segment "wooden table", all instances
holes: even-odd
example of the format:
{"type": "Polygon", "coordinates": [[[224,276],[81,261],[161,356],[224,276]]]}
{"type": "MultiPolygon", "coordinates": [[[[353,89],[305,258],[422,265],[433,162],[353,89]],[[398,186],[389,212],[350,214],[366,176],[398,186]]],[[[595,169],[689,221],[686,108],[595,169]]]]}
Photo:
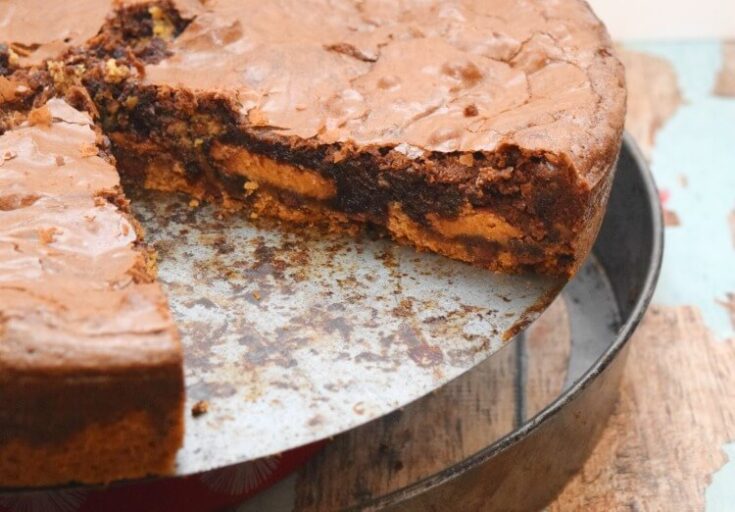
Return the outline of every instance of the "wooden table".
{"type": "Polygon", "coordinates": [[[722,512],[735,511],[735,288],[735,44],[701,43],[628,45],[621,51],[628,72],[629,110],[627,126],[644,149],[651,162],[665,208],[666,242],[662,272],[654,303],[632,341],[619,406],[601,440],[582,472],[570,482],[549,509],[553,511],[584,510],[702,510],[722,512]]]}

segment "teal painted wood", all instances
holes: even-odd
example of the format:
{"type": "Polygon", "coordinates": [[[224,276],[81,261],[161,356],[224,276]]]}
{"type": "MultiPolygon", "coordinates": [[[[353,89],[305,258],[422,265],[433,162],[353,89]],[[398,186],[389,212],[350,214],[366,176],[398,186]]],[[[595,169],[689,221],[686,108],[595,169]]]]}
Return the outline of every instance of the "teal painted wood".
{"type": "Polygon", "coordinates": [[[724,449],[729,458],[729,462],[713,476],[711,484],[707,489],[705,494],[706,504],[706,512],[732,512],[735,508],[735,444],[729,444],[724,449]]]}
{"type": "Polygon", "coordinates": [[[625,45],[633,49],[661,56],[668,60],[675,68],[685,103],[659,132],[652,155],[652,168],[667,209],[674,211],[682,224],[667,229],[665,251],[662,272],[654,302],[666,305],[695,305],[699,307],[708,326],[720,340],[735,336],[728,311],[719,301],[725,301],[728,293],[735,293],[735,248],[728,217],[735,208],[735,99],[719,97],[712,94],[715,79],[721,63],[721,46],[719,42],[701,43],[646,43],[625,45]],[[686,176],[686,184],[682,183],[681,176],[686,176]]]}
{"type": "MultiPolygon", "coordinates": [[[[685,103],[659,133],[652,155],[652,168],[667,209],[676,213],[681,225],[668,227],[662,272],[654,302],[666,305],[695,305],[701,310],[704,320],[718,339],[723,340],[734,336],[730,314],[723,305],[728,293],[735,293],[735,236],[728,218],[735,209],[735,98],[716,97],[712,92],[717,73],[721,66],[721,46],[719,42],[703,43],[650,43],[625,45],[633,49],[664,57],[674,66],[685,103]]],[[[707,512],[735,512],[735,443],[722,447],[730,460],[713,477],[705,495],[707,512]]]]}

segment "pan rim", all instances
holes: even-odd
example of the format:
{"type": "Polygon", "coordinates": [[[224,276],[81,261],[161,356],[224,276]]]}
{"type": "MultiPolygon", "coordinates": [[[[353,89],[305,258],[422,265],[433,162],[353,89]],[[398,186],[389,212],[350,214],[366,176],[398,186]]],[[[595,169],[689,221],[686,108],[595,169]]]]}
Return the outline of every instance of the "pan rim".
{"type": "Polygon", "coordinates": [[[364,503],[360,507],[377,508],[392,505],[397,505],[425,492],[443,485],[486,462],[519,443],[539,429],[566,405],[577,397],[611,364],[626,345],[639,325],[652,300],[661,271],[664,247],[664,226],[662,206],[654,178],[648,163],[638,145],[629,133],[624,132],[622,146],[628,151],[636,166],[651,210],[650,220],[653,236],[651,249],[646,262],[646,274],[637,297],[613,342],[593,364],[567,389],[534,416],[504,436],[466,458],[440,471],[402,488],[364,503]]]}

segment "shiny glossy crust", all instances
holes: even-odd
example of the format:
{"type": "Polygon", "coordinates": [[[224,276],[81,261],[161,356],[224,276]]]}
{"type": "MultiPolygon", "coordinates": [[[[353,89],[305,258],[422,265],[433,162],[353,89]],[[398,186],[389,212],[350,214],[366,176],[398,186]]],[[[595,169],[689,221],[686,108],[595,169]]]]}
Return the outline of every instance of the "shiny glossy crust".
{"type": "Polygon", "coordinates": [[[31,111],[26,122],[0,137],[0,306],[0,484],[13,486],[58,483],[69,481],[103,482],[118,478],[133,478],[169,469],[182,436],[181,410],[183,397],[182,356],[178,336],[160,286],[154,282],[149,260],[139,245],[137,227],[127,213],[115,168],[98,155],[97,138],[89,116],[54,98],[37,110],[31,111]],[[156,457],[147,452],[143,460],[131,458],[131,446],[156,445],[156,457]],[[102,440],[100,433],[115,430],[115,426],[139,433],[135,439],[118,435],[102,440]],[[21,455],[30,454],[39,449],[33,463],[21,455]],[[93,462],[104,455],[106,462],[93,462]],[[60,474],[59,467],[70,469],[60,474]]]}

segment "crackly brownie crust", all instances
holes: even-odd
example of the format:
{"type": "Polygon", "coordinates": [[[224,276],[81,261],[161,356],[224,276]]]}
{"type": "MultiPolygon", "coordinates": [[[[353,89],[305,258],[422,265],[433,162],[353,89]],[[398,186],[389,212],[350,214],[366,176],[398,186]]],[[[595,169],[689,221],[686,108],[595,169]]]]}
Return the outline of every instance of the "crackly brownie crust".
{"type": "Polygon", "coordinates": [[[155,281],[154,261],[140,240],[140,230],[128,210],[128,204],[119,187],[119,178],[112,164],[106,161],[89,116],[60,99],[50,99],[46,104],[22,114],[26,120],[0,136],[0,320],[0,482],[4,486],[49,485],[70,482],[102,482],[170,472],[183,434],[183,389],[182,356],[178,335],[159,285],[155,281]]]}

